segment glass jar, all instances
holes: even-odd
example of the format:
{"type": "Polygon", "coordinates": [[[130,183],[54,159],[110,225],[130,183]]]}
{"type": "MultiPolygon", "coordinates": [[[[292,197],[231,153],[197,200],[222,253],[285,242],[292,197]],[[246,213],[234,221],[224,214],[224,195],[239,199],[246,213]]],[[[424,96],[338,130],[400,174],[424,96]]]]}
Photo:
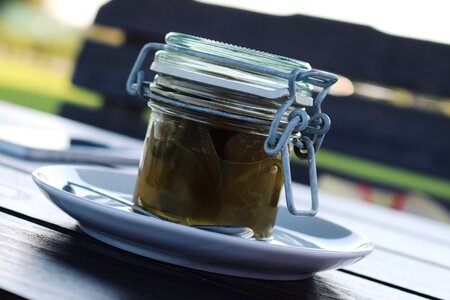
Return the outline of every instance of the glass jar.
{"type": "MultiPolygon", "coordinates": [[[[301,61],[200,38],[178,33],[171,33],[166,36],[166,43],[155,55],[151,68],[158,73],[152,83],[142,83],[141,94],[147,98],[151,113],[133,199],[136,205],[168,220],[187,225],[228,225],[249,227],[253,229],[256,238],[268,238],[275,221],[279,197],[283,182],[283,166],[280,154],[268,155],[264,146],[275,116],[290,95],[287,78],[280,78],[276,73],[291,73],[294,69],[304,73],[312,69],[310,65],[301,61]],[[256,71],[248,66],[256,66],[275,72],[271,74],[256,71]],[[198,53],[205,53],[212,56],[197,56],[198,53]],[[233,64],[226,58],[232,58],[233,64]]],[[[313,104],[313,86],[306,81],[295,82],[295,100],[281,115],[277,131],[283,130],[289,122],[289,113],[313,104]]],[[[301,138],[301,132],[290,132],[290,138],[301,138]]]]}

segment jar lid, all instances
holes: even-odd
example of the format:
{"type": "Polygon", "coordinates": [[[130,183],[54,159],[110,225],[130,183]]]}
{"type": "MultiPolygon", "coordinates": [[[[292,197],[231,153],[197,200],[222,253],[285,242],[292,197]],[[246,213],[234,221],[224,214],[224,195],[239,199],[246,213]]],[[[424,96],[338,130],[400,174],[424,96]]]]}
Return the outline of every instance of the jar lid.
{"type": "MultiPolygon", "coordinates": [[[[261,66],[289,75],[294,69],[311,70],[311,66],[305,62],[298,60],[242,47],[184,34],[171,32],[165,36],[167,45],[210,54],[220,57],[229,58],[244,63],[238,67],[230,65],[224,62],[191,56],[187,53],[172,51],[168,48],[157,52],[150,69],[156,72],[197,82],[263,97],[269,99],[277,99],[289,96],[288,83],[287,79],[278,76],[259,73],[246,68],[246,64],[261,66]]],[[[296,82],[296,103],[305,106],[311,106],[313,102],[312,94],[313,88],[311,84],[304,82],[296,82]]]]}

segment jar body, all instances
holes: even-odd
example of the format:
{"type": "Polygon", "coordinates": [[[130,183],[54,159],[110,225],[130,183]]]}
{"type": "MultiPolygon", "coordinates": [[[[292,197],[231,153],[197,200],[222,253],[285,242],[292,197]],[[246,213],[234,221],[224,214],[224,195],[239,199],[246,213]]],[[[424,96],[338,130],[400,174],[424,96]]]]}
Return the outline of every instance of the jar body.
{"type": "Polygon", "coordinates": [[[264,136],[253,133],[241,124],[234,124],[227,119],[225,123],[204,114],[184,111],[170,105],[150,104],[152,109],[137,181],[134,193],[135,204],[156,214],[175,222],[187,225],[229,225],[251,227],[255,233],[255,238],[264,238],[269,236],[275,221],[279,196],[283,183],[283,175],[280,157],[269,157],[264,151],[264,136]]]}

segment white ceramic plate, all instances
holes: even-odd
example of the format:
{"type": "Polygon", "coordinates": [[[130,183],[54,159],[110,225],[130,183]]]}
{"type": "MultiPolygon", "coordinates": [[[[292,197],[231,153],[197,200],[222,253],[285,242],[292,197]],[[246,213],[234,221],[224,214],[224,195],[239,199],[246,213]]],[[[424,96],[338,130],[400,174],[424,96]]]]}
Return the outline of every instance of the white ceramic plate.
{"type": "Polygon", "coordinates": [[[156,219],[131,212],[129,208],[118,203],[85,190],[76,188],[66,188],[69,182],[103,189],[131,200],[136,175],[128,171],[107,168],[67,165],[55,165],[40,168],[33,173],[34,181],[52,202],[78,221],[81,229],[86,233],[99,240],[121,249],[154,259],[182,266],[211,272],[250,278],[278,280],[295,280],[312,276],[316,272],[343,267],[354,263],[366,256],[373,250],[373,245],[368,238],[351,230],[317,217],[292,217],[285,207],[280,207],[272,239],[268,241],[259,241],[224,235],[156,219]]]}

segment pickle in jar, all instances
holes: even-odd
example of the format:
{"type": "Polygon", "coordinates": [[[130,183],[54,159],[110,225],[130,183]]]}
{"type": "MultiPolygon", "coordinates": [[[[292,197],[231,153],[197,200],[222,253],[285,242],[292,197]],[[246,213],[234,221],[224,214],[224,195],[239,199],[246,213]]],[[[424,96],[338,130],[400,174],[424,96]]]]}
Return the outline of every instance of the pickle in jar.
{"type": "Polygon", "coordinates": [[[134,195],[135,203],[145,209],[178,223],[189,225],[226,225],[245,226],[253,229],[256,238],[264,238],[268,236],[276,218],[278,199],[283,181],[281,162],[278,157],[268,157],[263,150],[264,138],[256,139],[248,134],[222,128],[216,128],[197,122],[155,113],[145,142],[144,151],[134,195]]]}

